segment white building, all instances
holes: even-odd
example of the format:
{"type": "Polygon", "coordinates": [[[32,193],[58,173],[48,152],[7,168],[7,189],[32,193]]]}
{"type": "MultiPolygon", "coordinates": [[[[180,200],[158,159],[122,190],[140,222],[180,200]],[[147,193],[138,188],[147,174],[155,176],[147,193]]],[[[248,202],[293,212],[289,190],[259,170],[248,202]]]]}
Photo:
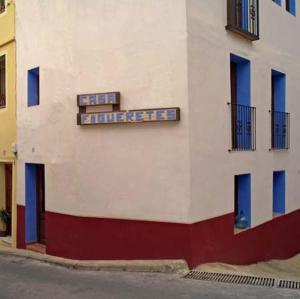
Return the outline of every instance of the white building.
{"type": "Polygon", "coordinates": [[[158,0],[154,1],[138,0],[54,0],[50,1],[28,0],[17,3],[17,113],[18,135],[18,247],[23,248],[32,243],[43,243],[48,254],[78,259],[140,259],[185,258],[191,266],[204,262],[217,261],[236,263],[248,263],[271,258],[285,258],[300,251],[299,183],[300,179],[300,133],[296,130],[300,112],[300,77],[299,0],[276,1],[236,0],[158,0]],[[77,107],[77,95],[111,93],[103,97],[79,97],[79,103],[100,104],[111,100],[115,105],[77,107]],[[176,121],[142,122],[151,118],[146,111],[127,116],[118,110],[150,109],[152,120],[170,119],[176,121]],[[84,123],[114,121],[120,124],[77,125],[77,113],[95,112],[78,118],[84,123]],[[153,110],[153,108],[180,108],[180,120],[176,117],[177,110],[153,110]],[[109,114],[96,114],[102,111],[115,111],[109,114]],[[126,123],[134,120],[142,123],[126,123]]]}

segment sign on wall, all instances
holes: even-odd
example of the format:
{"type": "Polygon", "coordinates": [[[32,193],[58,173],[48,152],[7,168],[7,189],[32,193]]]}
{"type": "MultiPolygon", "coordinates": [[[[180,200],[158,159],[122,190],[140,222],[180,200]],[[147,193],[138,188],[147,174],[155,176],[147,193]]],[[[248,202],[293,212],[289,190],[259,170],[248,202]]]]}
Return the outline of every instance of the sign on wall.
{"type": "Polygon", "coordinates": [[[83,95],[79,95],[77,99],[77,103],[79,108],[79,112],[77,116],[77,124],[80,125],[111,124],[124,123],[159,122],[180,121],[180,110],[178,107],[166,108],[141,109],[135,110],[130,110],[124,111],[120,110],[120,92],[111,92],[109,93],[89,94],[83,95]],[[112,111],[98,112],[87,112],[86,108],[90,106],[103,106],[106,105],[112,105],[112,111]]]}

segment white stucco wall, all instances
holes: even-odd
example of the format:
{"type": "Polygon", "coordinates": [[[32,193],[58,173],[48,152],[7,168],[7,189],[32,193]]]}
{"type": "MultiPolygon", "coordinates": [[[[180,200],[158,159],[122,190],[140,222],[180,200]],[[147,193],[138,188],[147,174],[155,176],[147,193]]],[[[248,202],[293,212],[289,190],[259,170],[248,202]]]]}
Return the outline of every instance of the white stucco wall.
{"type": "Polygon", "coordinates": [[[46,171],[46,210],[74,215],[183,222],[188,221],[189,197],[189,163],[187,81],[186,12],[185,1],[177,0],[144,1],[136,0],[55,0],[48,1],[31,0],[19,1],[17,6],[18,74],[18,133],[19,155],[18,204],[25,204],[24,163],[44,163],[46,171]],[[82,127],[76,126],[76,94],[103,92],[108,91],[121,91],[121,109],[181,107],[181,121],[177,123],[159,123],[82,127]],[[40,66],[40,106],[27,107],[27,70],[40,66]]]}
{"type": "Polygon", "coordinates": [[[260,40],[252,43],[225,30],[227,19],[227,1],[169,0],[117,0],[59,1],[19,0],[17,5],[18,125],[19,160],[18,165],[18,204],[25,204],[24,163],[44,163],[46,167],[46,210],[74,215],[182,222],[194,222],[233,212],[234,208],[234,174],[251,173],[252,203],[252,227],[272,219],[272,176],[274,170],[286,170],[286,187],[287,213],[300,207],[298,187],[300,178],[300,132],[296,131],[300,110],[298,96],[300,92],[299,40],[295,38],[300,31],[299,16],[294,17],[271,1],[260,1],[260,40]],[[76,126],[76,94],[112,91],[121,91],[121,109],[130,109],[179,106],[182,110],[180,123],[157,123],[85,127],[76,126]],[[230,52],[251,60],[251,105],[257,107],[256,138],[258,149],[254,152],[228,152],[230,145],[230,110],[227,105],[230,100],[230,52]],[[286,110],[291,113],[291,150],[270,153],[271,68],[287,73],[287,89],[286,110]],[[27,95],[27,69],[40,66],[41,80],[41,102],[39,106],[28,108],[26,103],[27,95]]]}
{"type": "Polygon", "coordinates": [[[298,38],[300,26],[299,15],[299,4],[297,0],[297,17],[293,16],[272,1],[260,1],[260,41],[250,42],[224,29],[227,22],[227,2],[222,0],[212,1],[187,0],[188,20],[188,61],[191,161],[191,186],[192,202],[190,210],[192,221],[197,221],[232,212],[234,208],[234,175],[251,173],[251,197],[252,227],[272,219],[272,189],[273,171],[280,170],[286,170],[286,211],[290,212],[300,207],[299,183],[300,179],[300,135],[297,129],[300,112],[299,96],[300,92],[300,63],[299,59],[300,47],[300,42],[298,38]],[[251,60],[251,105],[256,107],[256,152],[227,152],[231,145],[230,108],[226,105],[230,100],[230,52],[251,60]],[[286,111],[291,113],[291,125],[290,132],[291,148],[287,151],[269,151],[271,139],[271,124],[269,112],[271,108],[271,68],[287,74],[286,111]]]}

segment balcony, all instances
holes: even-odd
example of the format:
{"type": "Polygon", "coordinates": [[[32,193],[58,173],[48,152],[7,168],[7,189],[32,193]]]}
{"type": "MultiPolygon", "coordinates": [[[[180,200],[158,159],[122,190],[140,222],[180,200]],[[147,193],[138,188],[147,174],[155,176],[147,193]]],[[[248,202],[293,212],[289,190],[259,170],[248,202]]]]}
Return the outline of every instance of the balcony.
{"type": "Polygon", "coordinates": [[[251,41],[259,40],[259,0],[227,0],[227,24],[226,29],[235,33],[251,41]]]}
{"type": "Polygon", "coordinates": [[[274,111],[270,111],[271,115],[271,149],[277,150],[280,149],[289,149],[290,147],[290,114],[285,112],[274,111]]]}
{"type": "Polygon", "coordinates": [[[256,148],[256,108],[248,106],[236,104],[229,103],[231,110],[231,137],[232,145],[230,151],[254,151],[256,148]]]}

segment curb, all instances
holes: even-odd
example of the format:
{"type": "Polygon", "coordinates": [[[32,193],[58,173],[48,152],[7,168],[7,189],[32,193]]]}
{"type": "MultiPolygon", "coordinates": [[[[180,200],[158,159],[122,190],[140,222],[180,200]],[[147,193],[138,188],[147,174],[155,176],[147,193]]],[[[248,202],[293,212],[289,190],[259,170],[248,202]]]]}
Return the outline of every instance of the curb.
{"type": "Polygon", "coordinates": [[[0,246],[0,255],[6,255],[20,257],[59,266],[71,269],[81,270],[98,271],[117,271],[140,272],[148,272],[171,273],[185,274],[190,271],[185,260],[138,260],[96,260],[86,261],[67,259],[39,253],[27,250],[4,247],[0,246]]]}

